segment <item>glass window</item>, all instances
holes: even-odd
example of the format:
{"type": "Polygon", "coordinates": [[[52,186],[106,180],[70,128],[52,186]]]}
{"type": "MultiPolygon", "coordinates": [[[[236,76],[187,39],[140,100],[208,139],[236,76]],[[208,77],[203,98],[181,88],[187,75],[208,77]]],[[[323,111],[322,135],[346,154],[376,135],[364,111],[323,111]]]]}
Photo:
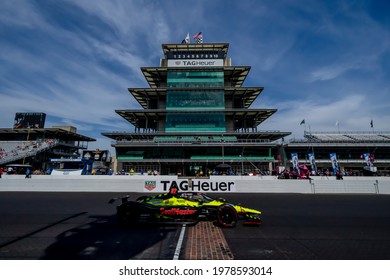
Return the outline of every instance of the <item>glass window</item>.
{"type": "Polygon", "coordinates": [[[188,91],[187,92],[181,91],[167,91],[166,108],[169,110],[181,110],[204,109],[225,109],[224,91],[188,91]]]}
{"type": "Polygon", "coordinates": [[[166,110],[177,110],[182,112],[172,113],[167,113],[166,118],[166,131],[169,132],[208,131],[226,132],[225,116],[223,112],[203,112],[207,110],[223,110],[225,107],[224,93],[223,89],[224,85],[224,71],[174,71],[172,70],[167,72],[167,87],[180,89],[191,88],[191,91],[167,91],[166,110]],[[208,88],[221,88],[221,90],[196,90],[199,89],[206,89],[208,88]],[[185,113],[184,111],[195,110],[200,112],[196,113],[192,112],[185,113]]]}
{"type": "Polygon", "coordinates": [[[166,131],[169,132],[207,131],[220,132],[226,132],[225,117],[224,112],[201,112],[199,113],[167,113],[166,120],[166,131]]]}
{"type": "Polygon", "coordinates": [[[224,87],[224,71],[212,71],[214,72],[206,71],[168,71],[167,76],[167,87],[170,88],[209,88],[224,87]]]}

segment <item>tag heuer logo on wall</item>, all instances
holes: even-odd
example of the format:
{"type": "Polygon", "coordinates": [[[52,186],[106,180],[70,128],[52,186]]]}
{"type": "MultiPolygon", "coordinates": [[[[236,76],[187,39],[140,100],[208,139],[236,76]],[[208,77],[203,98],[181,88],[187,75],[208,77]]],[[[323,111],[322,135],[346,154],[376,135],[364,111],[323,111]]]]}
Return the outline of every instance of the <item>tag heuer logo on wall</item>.
{"type": "Polygon", "coordinates": [[[169,59],[168,62],[167,66],[170,67],[210,67],[223,66],[224,64],[224,60],[222,59],[169,59]]]}
{"type": "Polygon", "coordinates": [[[151,191],[156,188],[156,181],[145,181],[145,188],[150,191],[151,191]]]}

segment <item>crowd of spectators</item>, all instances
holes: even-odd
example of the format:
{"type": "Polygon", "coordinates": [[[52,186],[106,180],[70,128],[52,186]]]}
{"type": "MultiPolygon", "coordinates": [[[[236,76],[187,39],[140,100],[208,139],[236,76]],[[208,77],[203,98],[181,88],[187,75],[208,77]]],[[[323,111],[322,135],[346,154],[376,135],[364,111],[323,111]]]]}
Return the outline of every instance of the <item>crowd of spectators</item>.
{"type": "Polygon", "coordinates": [[[38,140],[25,142],[21,141],[11,141],[1,142],[0,151],[0,164],[3,162],[7,162],[35,154],[41,150],[48,148],[55,144],[55,140],[51,139],[47,139],[43,140],[38,140]]]}

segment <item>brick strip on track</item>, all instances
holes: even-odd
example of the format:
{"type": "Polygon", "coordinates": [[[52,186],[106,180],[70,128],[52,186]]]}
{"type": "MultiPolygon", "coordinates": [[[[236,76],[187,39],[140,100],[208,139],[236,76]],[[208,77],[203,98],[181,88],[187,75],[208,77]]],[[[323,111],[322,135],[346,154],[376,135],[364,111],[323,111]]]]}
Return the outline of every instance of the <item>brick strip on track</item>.
{"type": "Polygon", "coordinates": [[[222,231],[219,227],[213,225],[213,222],[207,221],[202,221],[193,226],[188,228],[187,238],[186,242],[184,259],[189,260],[233,260],[234,257],[230,250],[222,231]]]}

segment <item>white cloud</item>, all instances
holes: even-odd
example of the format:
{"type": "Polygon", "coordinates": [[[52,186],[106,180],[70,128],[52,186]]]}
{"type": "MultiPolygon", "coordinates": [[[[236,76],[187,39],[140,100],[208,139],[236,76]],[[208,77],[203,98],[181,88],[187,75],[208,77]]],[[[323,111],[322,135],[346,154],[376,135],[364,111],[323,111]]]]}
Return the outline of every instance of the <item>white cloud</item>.
{"type": "Polygon", "coordinates": [[[33,30],[40,27],[45,24],[41,17],[39,13],[32,2],[27,0],[3,0],[1,4],[0,22],[2,22],[3,26],[15,26],[28,29],[33,30]]]}

